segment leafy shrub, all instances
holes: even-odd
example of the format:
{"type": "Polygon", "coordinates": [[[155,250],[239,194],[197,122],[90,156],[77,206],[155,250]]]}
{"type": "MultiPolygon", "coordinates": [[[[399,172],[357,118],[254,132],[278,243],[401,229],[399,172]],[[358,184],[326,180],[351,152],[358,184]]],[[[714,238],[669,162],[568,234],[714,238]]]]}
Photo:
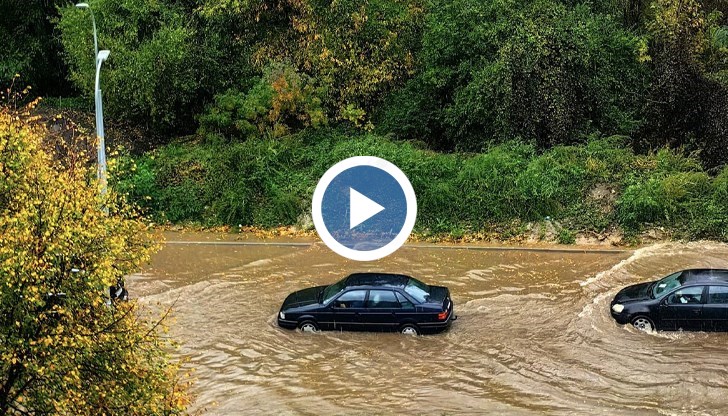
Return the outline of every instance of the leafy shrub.
{"type": "Polygon", "coordinates": [[[704,172],[696,160],[681,153],[667,150],[644,156],[637,156],[622,146],[626,138],[612,137],[577,146],[559,146],[539,154],[533,145],[511,142],[496,146],[481,155],[445,154],[425,150],[410,142],[395,141],[372,134],[351,133],[340,129],[323,128],[277,139],[252,138],[244,142],[223,143],[212,142],[169,145],[143,157],[131,178],[121,178],[122,186],[134,185],[137,190],[130,193],[153,212],[170,221],[195,221],[210,225],[239,224],[267,227],[296,224],[302,215],[310,212],[310,200],[319,178],[329,167],[348,157],[366,155],[382,157],[399,166],[412,183],[418,202],[417,231],[424,234],[447,234],[455,236],[486,229],[513,230],[513,224],[521,224],[522,233],[524,221],[539,221],[547,215],[559,221],[566,230],[559,238],[567,244],[580,231],[603,231],[611,226],[620,225],[633,234],[648,225],[668,227],[681,235],[725,238],[728,224],[728,168],[715,179],[704,172]],[[592,197],[595,188],[602,189],[606,196],[592,197]],[[149,172],[154,179],[151,187],[149,172]]]}
{"type": "Polygon", "coordinates": [[[705,213],[705,207],[712,193],[712,184],[709,176],[703,172],[681,172],[664,175],[656,175],[648,178],[644,181],[633,184],[626,188],[618,204],[620,221],[628,228],[638,229],[645,224],[664,225],[675,227],[684,230],[699,222],[705,213]]]}
{"type": "Polygon", "coordinates": [[[522,172],[526,170],[535,152],[532,146],[514,144],[499,146],[491,149],[487,152],[464,160],[457,178],[458,199],[463,202],[459,204],[464,216],[472,225],[479,227],[489,223],[511,219],[528,210],[527,202],[518,183],[522,172]]]}
{"type": "Polygon", "coordinates": [[[231,90],[215,97],[215,102],[200,119],[200,130],[203,135],[212,133],[245,138],[263,135],[276,138],[307,127],[317,128],[327,123],[327,119],[321,103],[322,90],[310,76],[296,72],[290,65],[274,64],[267,67],[262,78],[245,94],[231,90]]]}
{"type": "Polygon", "coordinates": [[[557,242],[560,244],[574,244],[575,242],[575,234],[567,229],[563,228],[561,229],[560,229],[557,235],[557,242]]]}

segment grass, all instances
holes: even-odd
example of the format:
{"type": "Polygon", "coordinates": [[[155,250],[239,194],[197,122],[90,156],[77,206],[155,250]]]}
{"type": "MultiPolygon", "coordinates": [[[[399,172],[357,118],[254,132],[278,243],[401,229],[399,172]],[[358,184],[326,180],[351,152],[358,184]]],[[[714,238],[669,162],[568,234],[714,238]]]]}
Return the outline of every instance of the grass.
{"type": "Polygon", "coordinates": [[[696,160],[679,152],[664,149],[650,155],[635,155],[620,136],[594,140],[579,146],[558,146],[540,154],[529,144],[513,142],[494,147],[481,154],[441,154],[424,149],[414,143],[395,141],[372,134],[350,135],[336,129],[324,129],[275,140],[259,139],[237,142],[216,140],[171,144],[148,153],[135,160],[123,158],[116,186],[149,212],[157,221],[177,223],[196,222],[206,226],[238,225],[268,228],[300,224],[310,209],[310,199],[319,177],[334,163],[351,156],[370,155],[384,158],[399,166],[410,179],[418,197],[418,218],[415,231],[423,235],[444,235],[457,239],[470,234],[484,232],[525,233],[527,222],[541,221],[548,216],[562,225],[556,237],[559,242],[571,245],[579,232],[601,232],[616,227],[622,228],[629,237],[649,227],[663,226],[678,238],[728,239],[728,167],[715,178],[708,175],[696,160]]]}

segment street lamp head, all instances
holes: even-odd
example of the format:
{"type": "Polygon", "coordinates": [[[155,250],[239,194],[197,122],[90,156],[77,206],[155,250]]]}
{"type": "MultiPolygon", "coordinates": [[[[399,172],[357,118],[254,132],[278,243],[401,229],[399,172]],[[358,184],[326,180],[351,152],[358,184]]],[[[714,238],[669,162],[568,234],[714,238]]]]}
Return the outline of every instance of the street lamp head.
{"type": "Polygon", "coordinates": [[[89,8],[89,4],[87,3],[79,3],[74,6],[80,9],[82,9],[89,8]]]}
{"type": "Polygon", "coordinates": [[[98,54],[98,60],[103,62],[104,61],[109,57],[110,53],[110,51],[108,50],[100,50],[98,54]]]}

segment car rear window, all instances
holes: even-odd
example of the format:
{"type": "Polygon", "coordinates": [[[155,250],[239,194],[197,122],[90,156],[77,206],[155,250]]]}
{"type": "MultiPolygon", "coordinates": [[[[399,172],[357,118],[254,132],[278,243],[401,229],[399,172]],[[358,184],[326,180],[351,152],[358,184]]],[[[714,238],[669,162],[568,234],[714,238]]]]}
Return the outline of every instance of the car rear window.
{"type": "Polygon", "coordinates": [[[411,277],[404,289],[407,293],[420,303],[426,302],[427,298],[429,295],[429,286],[411,277]]]}

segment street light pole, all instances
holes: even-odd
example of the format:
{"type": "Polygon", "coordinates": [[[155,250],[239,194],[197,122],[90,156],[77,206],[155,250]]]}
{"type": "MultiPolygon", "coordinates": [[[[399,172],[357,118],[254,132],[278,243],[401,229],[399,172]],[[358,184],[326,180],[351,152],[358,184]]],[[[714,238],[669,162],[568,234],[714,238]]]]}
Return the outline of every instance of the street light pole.
{"type": "Polygon", "coordinates": [[[97,177],[101,185],[101,190],[102,196],[107,194],[106,156],[105,149],[102,100],[102,96],[100,86],[100,71],[102,63],[108,58],[110,51],[106,50],[99,51],[98,46],[97,33],[94,14],[88,3],[79,3],[74,6],[80,9],[88,9],[91,15],[93,30],[95,58],[95,66],[96,70],[95,77],[95,86],[94,90],[95,102],[96,130],[97,140],[97,177]]]}
{"type": "Polygon", "coordinates": [[[108,50],[101,50],[97,56],[95,83],[95,99],[96,121],[96,126],[98,146],[97,151],[98,168],[97,175],[102,187],[101,192],[103,196],[107,193],[106,160],[104,134],[102,99],[102,95],[100,87],[100,71],[102,63],[108,58],[110,51],[108,50]]]}

